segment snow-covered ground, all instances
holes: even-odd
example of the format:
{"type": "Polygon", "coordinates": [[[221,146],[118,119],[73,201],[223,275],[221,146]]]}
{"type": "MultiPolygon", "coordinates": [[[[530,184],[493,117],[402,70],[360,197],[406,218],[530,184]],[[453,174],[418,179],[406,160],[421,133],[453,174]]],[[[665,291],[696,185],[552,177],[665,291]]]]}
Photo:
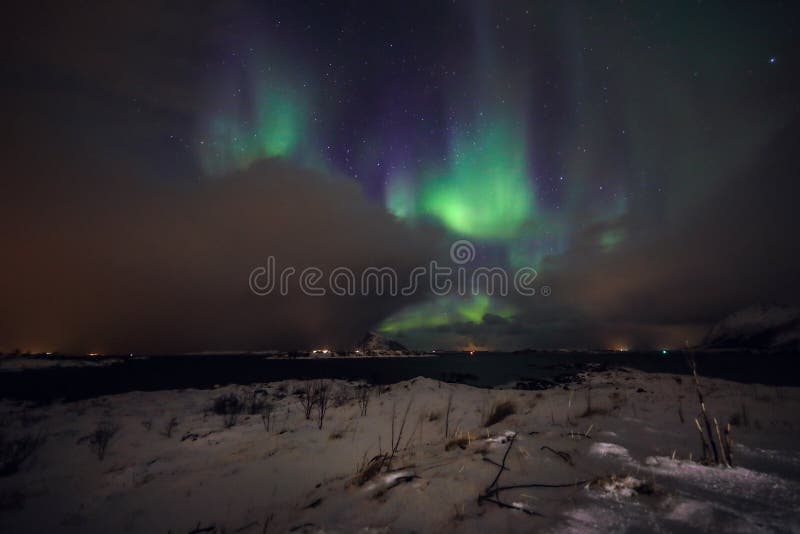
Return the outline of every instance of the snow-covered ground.
{"type": "Polygon", "coordinates": [[[45,406],[0,401],[4,446],[26,435],[46,440],[13,474],[0,477],[0,532],[397,532],[418,531],[500,532],[507,531],[586,532],[639,531],[800,532],[800,390],[702,379],[708,411],[722,423],[733,420],[734,468],[704,466],[694,461],[702,451],[693,418],[699,413],[694,387],[686,377],[622,370],[589,374],[583,382],[543,391],[487,390],[420,378],[372,390],[366,416],[361,416],[356,384],[331,381],[332,395],[320,430],[316,408],[308,421],[296,392],[308,384],[297,381],[223,387],[212,390],[137,392],[45,406]],[[255,395],[273,405],[267,431],[261,413],[237,416],[234,426],[212,410],[214,399],[232,392],[250,400],[255,395]],[[102,421],[117,428],[101,461],[91,435],[102,421]],[[506,467],[494,487],[538,484],[562,486],[507,489],[489,494],[507,507],[479,498],[493,482],[506,455],[506,467]],[[488,428],[482,425],[493,406],[508,401],[516,412],[488,428]],[[370,460],[381,453],[391,455],[393,433],[399,448],[388,466],[369,472],[370,460]],[[173,417],[178,425],[168,432],[173,417]]]}

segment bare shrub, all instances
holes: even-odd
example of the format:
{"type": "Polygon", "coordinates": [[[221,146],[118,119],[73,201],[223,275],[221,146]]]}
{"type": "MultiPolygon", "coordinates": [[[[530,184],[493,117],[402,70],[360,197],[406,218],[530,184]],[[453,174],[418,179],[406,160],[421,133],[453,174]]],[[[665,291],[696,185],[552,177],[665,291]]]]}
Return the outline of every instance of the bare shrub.
{"type": "Polygon", "coordinates": [[[358,386],[356,395],[360,409],[361,416],[366,416],[370,398],[371,390],[371,386],[365,384],[358,386]]]}
{"type": "Polygon", "coordinates": [[[258,415],[262,413],[264,406],[267,402],[266,398],[267,392],[262,389],[254,389],[251,394],[248,402],[246,403],[245,410],[249,415],[258,415]]]}
{"type": "Polygon", "coordinates": [[[485,427],[489,427],[502,421],[509,416],[516,413],[516,404],[512,401],[503,401],[505,402],[494,403],[490,412],[483,425],[485,427]]]}
{"type": "Polygon", "coordinates": [[[353,394],[350,387],[342,385],[334,389],[332,393],[332,402],[334,407],[340,407],[344,406],[350,402],[353,398],[353,394]]]}
{"type": "Polygon", "coordinates": [[[316,385],[314,389],[314,395],[316,403],[318,415],[318,428],[322,429],[324,418],[326,413],[331,391],[331,387],[329,383],[321,379],[316,385]]]}
{"type": "Polygon", "coordinates": [[[261,418],[264,425],[266,431],[269,432],[271,427],[271,423],[274,407],[271,403],[265,402],[262,408],[261,418]]]}
{"type": "Polygon", "coordinates": [[[238,415],[245,411],[246,402],[234,393],[229,393],[215,398],[213,402],[212,409],[214,413],[223,417],[223,424],[225,428],[230,428],[236,425],[238,421],[238,415]]]}
{"type": "Polygon", "coordinates": [[[167,422],[161,434],[167,438],[171,438],[173,432],[177,427],[179,423],[177,417],[171,417],[167,422]]]}
{"type": "Polygon", "coordinates": [[[244,409],[244,402],[237,394],[233,393],[228,393],[215,398],[212,407],[212,412],[218,415],[225,415],[232,412],[241,413],[244,409]]]}
{"type": "Polygon", "coordinates": [[[301,405],[303,409],[306,420],[310,420],[312,412],[316,402],[316,396],[314,393],[314,387],[313,385],[309,380],[304,387],[294,392],[299,395],[301,405]]]}
{"type": "Polygon", "coordinates": [[[235,412],[231,412],[223,415],[223,424],[226,429],[232,428],[237,425],[239,413],[235,412]]]}
{"type": "Polygon", "coordinates": [[[43,445],[45,438],[40,436],[35,437],[27,435],[14,440],[7,441],[0,437],[0,477],[11,475],[17,472],[24,462],[34,454],[36,450],[43,445]]]}
{"type": "Polygon", "coordinates": [[[439,412],[435,412],[435,411],[429,413],[428,420],[429,422],[433,422],[437,421],[441,419],[441,413],[439,412]]]}
{"type": "Polygon", "coordinates": [[[104,421],[98,424],[93,433],[89,435],[89,445],[93,452],[97,455],[98,459],[102,461],[105,455],[107,449],[112,439],[118,432],[120,428],[118,425],[112,422],[104,421]]]}

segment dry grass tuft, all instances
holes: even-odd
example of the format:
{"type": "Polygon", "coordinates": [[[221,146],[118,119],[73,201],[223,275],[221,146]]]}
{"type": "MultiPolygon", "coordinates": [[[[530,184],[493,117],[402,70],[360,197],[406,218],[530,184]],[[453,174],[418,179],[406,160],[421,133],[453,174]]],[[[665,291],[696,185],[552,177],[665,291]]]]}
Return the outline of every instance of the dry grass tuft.
{"type": "Polygon", "coordinates": [[[352,482],[358,486],[362,486],[371,480],[380,473],[381,470],[387,463],[390,457],[386,454],[379,454],[371,459],[370,461],[363,464],[354,478],[352,482]]]}
{"type": "Polygon", "coordinates": [[[7,476],[16,473],[27,459],[33,455],[44,443],[44,437],[25,436],[16,440],[6,441],[0,435],[0,476],[7,476]]]}
{"type": "Polygon", "coordinates": [[[507,418],[507,417],[516,413],[516,404],[512,401],[502,401],[504,402],[495,403],[492,407],[490,412],[483,425],[485,427],[489,427],[502,421],[507,418]]]}
{"type": "Polygon", "coordinates": [[[459,437],[451,440],[446,443],[445,448],[446,451],[450,451],[458,447],[458,448],[462,449],[466,449],[469,444],[470,440],[466,437],[459,437]]]}

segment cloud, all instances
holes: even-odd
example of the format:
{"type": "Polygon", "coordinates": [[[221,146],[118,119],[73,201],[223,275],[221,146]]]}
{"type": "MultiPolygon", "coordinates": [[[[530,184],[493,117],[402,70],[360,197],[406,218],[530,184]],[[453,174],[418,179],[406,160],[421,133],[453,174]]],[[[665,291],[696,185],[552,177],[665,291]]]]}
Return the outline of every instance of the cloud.
{"type": "Polygon", "coordinates": [[[487,312],[481,321],[460,321],[429,328],[420,327],[405,332],[404,342],[414,346],[466,347],[471,345],[510,349],[531,347],[554,348],[642,347],[677,346],[699,342],[710,326],[731,313],[757,303],[792,305],[800,301],[800,249],[796,245],[800,218],[795,205],[800,163],[796,154],[795,141],[800,135],[800,119],[777,132],[742,168],[721,180],[702,197],[689,199],[679,219],[667,220],[655,211],[656,222],[643,220],[648,214],[630,215],[586,225],[563,254],[547,256],[541,265],[536,283],[552,287],[552,295],[527,297],[511,293],[506,300],[493,299],[494,303],[515,309],[508,319],[487,312]],[[624,240],[605,242],[602,238],[610,233],[624,233],[624,240]]]}
{"type": "Polygon", "coordinates": [[[686,200],[692,205],[679,220],[660,220],[656,226],[628,216],[602,225],[588,226],[566,253],[547,258],[542,267],[542,275],[553,288],[553,298],[550,302],[515,300],[524,311],[518,319],[534,327],[548,317],[571,318],[570,325],[584,324],[579,336],[584,342],[609,343],[612,339],[629,338],[648,345],[687,339],[695,342],[708,326],[728,314],[756,303],[795,303],[800,301],[800,281],[794,273],[800,272],[800,257],[795,229],[800,227],[800,217],[796,208],[796,182],[800,169],[794,142],[800,134],[800,120],[796,120],[781,130],[743,167],[719,183],[706,196],[686,200]],[[616,246],[608,248],[598,245],[598,236],[610,228],[627,228],[629,237],[616,246]],[[651,231],[636,233],[637,228],[651,228],[651,231]]]}
{"type": "Polygon", "coordinates": [[[223,349],[302,348],[323,344],[346,347],[388,314],[409,303],[409,299],[384,297],[308,297],[295,289],[288,295],[257,296],[249,291],[248,276],[254,267],[265,264],[269,255],[276,257],[278,268],[316,266],[326,273],[341,265],[359,272],[367,266],[388,266],[397,269],[401,277],[442,250],[437,231],[415,231],[366,200],[353,182],[293,167],[279,160],[267,160],[217,180],[166,186],[143,185],[117,169],[77,176],[69,168],[46,164],[17,170],[13,186],[5,185],[0,207],[9,222],[0,238],[5,255],[0,290],[4,306],[0,313],[0,350],[15,349],[118,352],[174,352],[223,349]]]}

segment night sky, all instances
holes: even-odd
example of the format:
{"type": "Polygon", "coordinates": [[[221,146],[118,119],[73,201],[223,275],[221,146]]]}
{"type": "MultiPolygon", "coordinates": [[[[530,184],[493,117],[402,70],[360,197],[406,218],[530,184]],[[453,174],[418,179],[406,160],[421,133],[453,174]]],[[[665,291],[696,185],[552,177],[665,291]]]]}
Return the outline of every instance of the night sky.
{"type": "Polygon", "coordinates": [[[16,8],[3,17],[3,134],[0,187],[0,351],[161,352],[350,346],[369,328],[416,348],[671,347],[697,342],[713,322],[748,305],[800,303],[797,197],[800,94],[796,6],[789,2],[492,2],[454,1],[405,2],[55,3],[16,8]],[[324,267],[392,266],[402,272],[444,256],[455,239],[468,239],[478,247],[475,265],[535,268],[551,296],[348,297],[256,296],[248,292],[247,274],[272,254],[281,265],[324,267]]]}

